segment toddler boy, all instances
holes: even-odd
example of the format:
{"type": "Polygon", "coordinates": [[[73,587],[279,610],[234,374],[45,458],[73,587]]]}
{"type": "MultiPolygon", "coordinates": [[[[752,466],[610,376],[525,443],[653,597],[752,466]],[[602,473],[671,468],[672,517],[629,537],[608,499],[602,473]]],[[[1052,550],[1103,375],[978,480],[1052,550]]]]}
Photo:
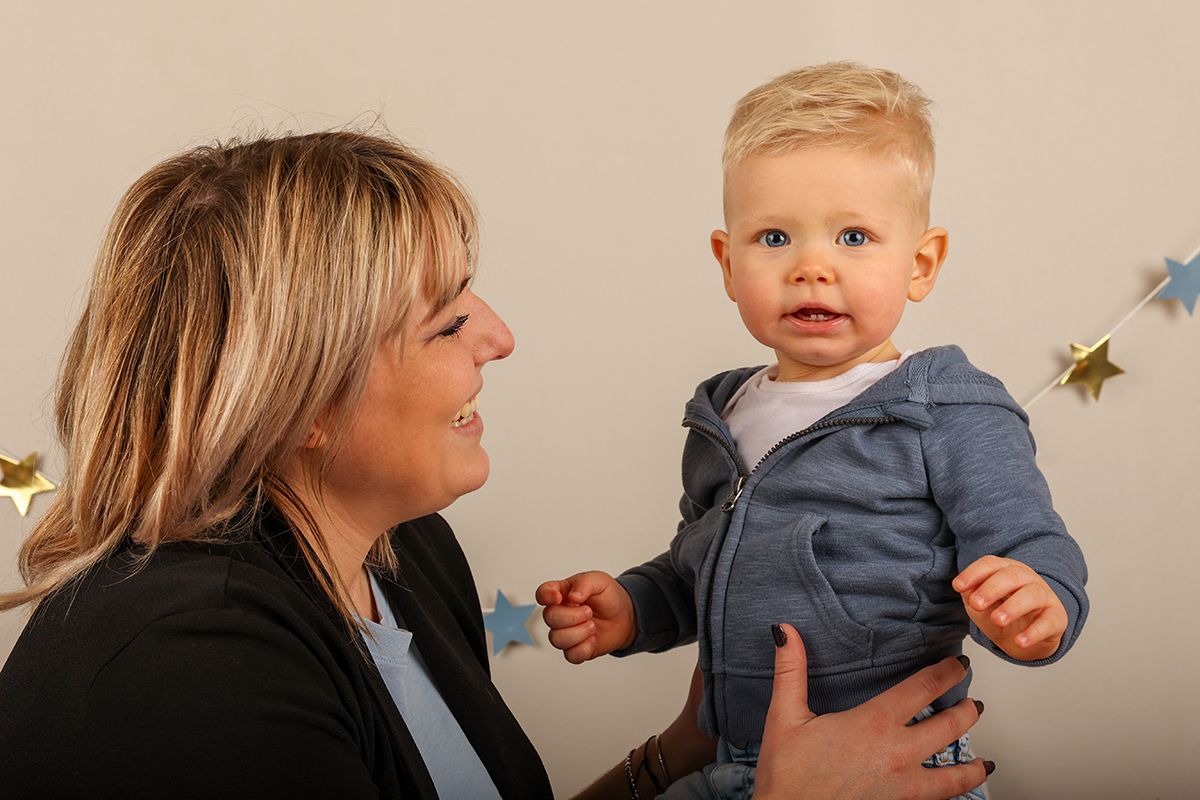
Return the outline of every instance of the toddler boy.
{"type": "MultiPolygon", "coordinates": [[[[688,781],[698,796],[736,796],[753,786],[753,772],[770,698],[774,652],[769,624],[792,622],[804,640],[809,660],[809,702],[817,714],[855,706],[925,666],[960,652],[966,634],[1004,659],[1037,666],[1058,660],[1077,639],[1088,611],[1084,558],[1057,515],[1036,461],[1026,416],[997,379],[973,367],[956,346],[901,353],[890,339],[908,301],[919,302],[931,292],[947,251],[948,233],[928,223],[934,155],[926,98],[916,86],[889,72],[839,62],[795,71],[751,91],[738,103],[727,131],[723,164],[725,229],[710,238],[728,292],[752,336],[775,352],[777,364],[726,371],[702,383],[686,407],[681,524],[668,552],[615,578],[595,571],[544,584],[537,590],[552,641],[574,664],[608,653],[659,652],[697,639],[706,692],[700,727],[719,738],[718,763],[688,781]]],[[[932,766],[970,761],[966,736],[926,762],[932,766]]],[[[924,712],[938,711],[965,698],[970,677],[924,712]]]]}

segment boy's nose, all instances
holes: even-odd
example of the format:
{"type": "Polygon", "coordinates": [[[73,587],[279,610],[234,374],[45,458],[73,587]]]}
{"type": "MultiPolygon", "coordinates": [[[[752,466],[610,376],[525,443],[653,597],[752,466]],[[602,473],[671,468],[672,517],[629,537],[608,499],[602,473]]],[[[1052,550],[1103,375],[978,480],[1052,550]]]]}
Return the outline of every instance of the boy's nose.
{"type": "Polygon", "coordinates": [[[833,281],[834,274],[823,259],[813,258],[806,258],[796,264],[791,277],[792,283],[802,283],[806,282],[819,283],[829,283],[833,281]]]}

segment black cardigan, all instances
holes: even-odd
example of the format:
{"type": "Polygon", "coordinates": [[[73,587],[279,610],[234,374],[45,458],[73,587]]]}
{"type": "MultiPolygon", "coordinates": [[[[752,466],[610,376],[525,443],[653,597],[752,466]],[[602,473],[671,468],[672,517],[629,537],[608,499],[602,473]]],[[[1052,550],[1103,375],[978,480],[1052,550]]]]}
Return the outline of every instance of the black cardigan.
{"type": "MultiPolygon", "coordinates": [[[[123,549],[88,573],[75,590],[61,592],[44,602],[21,636],[0,675],[0,796],[17,798],[54,797],[437,797],[414,742],[376,669],[318,589],[284,520],[269,511],[249,526],[249,533],[230,544],[173,543],[159,547],[142,569],[134,569],[134,549],[123,549]]],[[[550,798],[551,790],[542,762],[491,681],[480,607],[470,570],[450,527],[437,514],[399,526],[391,535],[402,568],[397,581],[382,581],[390,603],[410,628],[440,692],[504,798],[550,798]]]]}

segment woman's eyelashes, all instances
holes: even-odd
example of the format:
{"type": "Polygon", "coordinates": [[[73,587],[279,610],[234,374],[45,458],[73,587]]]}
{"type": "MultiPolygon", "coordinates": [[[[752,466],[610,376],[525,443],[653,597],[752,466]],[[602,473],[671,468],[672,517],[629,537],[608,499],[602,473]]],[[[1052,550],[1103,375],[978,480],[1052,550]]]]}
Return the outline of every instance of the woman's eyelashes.
{"type": "Polygon", "coordinates": [[[452,323],[444,329],[438,333],[438,337],[447,338],[457,336],[461,331],[463,327],[469,319],[470,314],[464,314],[456,317],[452,323]]]}

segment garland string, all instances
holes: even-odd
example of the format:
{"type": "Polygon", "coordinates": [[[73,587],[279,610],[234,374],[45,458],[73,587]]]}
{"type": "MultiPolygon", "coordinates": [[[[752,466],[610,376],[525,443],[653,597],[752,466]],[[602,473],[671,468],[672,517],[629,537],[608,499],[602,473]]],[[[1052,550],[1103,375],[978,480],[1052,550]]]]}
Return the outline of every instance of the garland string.
{"type": "MultiPolygon", "coordinates": [[[[1162,291],[1172,279],[1168,275],[1153,289],[1129,312],[1103,336],[1096,340],[1101,342],[1115,334],[1117,330],[1125,324],[1139,311],[1162,291]]],[[[1026,411],[1030,408],[1051,390],[1060,384],[1064,378],[1074,370],[1075,365],[1073,364],[1064,370],[1055,378],[1022,406],[1026,411]]],[[[1200,246],[1183,262],[1189,263],[1200,255],[1200,246]]]]}

